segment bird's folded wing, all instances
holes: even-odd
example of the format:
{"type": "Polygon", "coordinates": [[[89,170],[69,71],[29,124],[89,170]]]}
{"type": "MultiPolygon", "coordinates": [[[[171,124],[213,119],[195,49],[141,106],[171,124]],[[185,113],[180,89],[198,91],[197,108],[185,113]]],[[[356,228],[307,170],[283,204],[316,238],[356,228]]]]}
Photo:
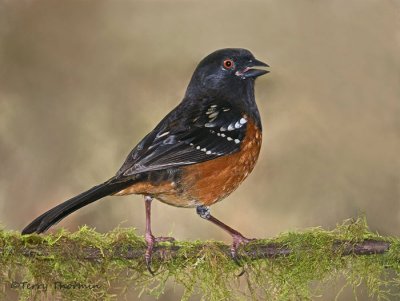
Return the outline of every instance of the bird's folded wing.
{"type": "Polygon", "coordinates": [[[204,162],[221,156],[233,153],[240,150],[240,145],[245,136],[247,124],[247,117],[239,110],[231,106],[228,102],[209,102],[197,104],[193,107],[183,111],[185,116],[180,116],[176,113],[182,111],[179,107],[166,116],[155,129],[146,136],[131,152],[117,174],[117,176],[130,176],[145,172],[204,162]]]}

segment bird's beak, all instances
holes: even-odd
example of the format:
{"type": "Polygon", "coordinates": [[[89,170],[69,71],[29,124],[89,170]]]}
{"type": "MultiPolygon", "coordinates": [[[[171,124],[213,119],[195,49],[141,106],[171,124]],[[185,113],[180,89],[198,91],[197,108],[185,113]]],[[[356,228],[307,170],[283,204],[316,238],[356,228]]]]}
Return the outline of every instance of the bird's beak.
{"type": "Polygon", "coordinates": [[[269,73],[270,71],[262,69],[256,69],[252,67],[269,67],[269,65],[263,62],[256,59],[251,59],[243,70],[235,72],[237,73],[235,74],[243,79],[250,78],[256,78],[262,75],[269,73]]]}

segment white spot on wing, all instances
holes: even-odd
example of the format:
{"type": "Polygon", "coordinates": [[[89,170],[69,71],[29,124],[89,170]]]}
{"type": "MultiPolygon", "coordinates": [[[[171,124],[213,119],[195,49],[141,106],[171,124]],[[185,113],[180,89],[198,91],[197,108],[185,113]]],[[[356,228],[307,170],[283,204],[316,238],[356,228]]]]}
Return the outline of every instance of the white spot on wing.
{"type": "Polygon", "coordinates": [[[163,137],[169,134],[169,131],[162,133],[158,133],[156,137],[159,138],[163,137]]]}
{"type": "Polygon", "coordinates": [[[216,109],[217,105],[214,105],[210,106],[206,112],[207,115],[211,114],[216,111],[216,109]]]}
{"type": "Polygon", "coordinates": [[[219,112],[217,111],[212,113],[209,115],[209,118],[212,119],[218,116],[219,112]]]}
{"type": "Polygon", "coordinates": [[[229,130],[227,131],[231,131],[235,129],[235,127],[231,124],[230,124],[227,129],[229,130]]]}
{"type": "Polygon", "coordinates": [[[242,118],[239,120],[240,124],[243,124],[247,123],[247,120],[244,118],[242,118]]]}

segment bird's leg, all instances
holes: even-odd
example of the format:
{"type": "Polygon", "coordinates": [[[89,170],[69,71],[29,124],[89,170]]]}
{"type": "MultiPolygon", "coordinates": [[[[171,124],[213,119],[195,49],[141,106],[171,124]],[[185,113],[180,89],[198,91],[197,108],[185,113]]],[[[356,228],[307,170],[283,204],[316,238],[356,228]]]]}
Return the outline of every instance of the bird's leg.
{"type": "Polygon", "coordinates": [[[147,248],[145,253],[145,257],[146,265],[148,270],[151,274],[155,274],[154,273],[151,268],[151,259],[154,245],[155,241],[155,238],[152,233],[151,228],[151,206],[152,198],[149,196],[145,196],[145,205],[146,219],[145,236],[145,240],[147,244],[147,248]]]}
{"type": "Polygon", "coordinates": [[[151,268],[151,262],[154,245],[155,243],[160,242],[166,242],[164,241],[173,242],[175,239],[172,237],[154,237],[151,230],[151,205],[153,198],[149,196],[145,196],[145,205],[146,219],[145,236],[145,240],[147,244],[147,248],[145,254],[145,259],[147,268],[150,273],[154,275],[154,273],[151,268]]]}
{"type": "Polygon", "coordinates": [[[250,239],[245,237],[240,233],[222,222],[216,218],[211,215],[210,212],[209,207],[205,206],[199,206],[195,208],[197,213],[201,218],[203,218],[213,223],[221,228],[227,232],[231,235],[233,240],[230,251],[232,257],[235,262],[239,264],[237,256],[237,250],[239,245],[248,243],[255,239],[250,239]]]}

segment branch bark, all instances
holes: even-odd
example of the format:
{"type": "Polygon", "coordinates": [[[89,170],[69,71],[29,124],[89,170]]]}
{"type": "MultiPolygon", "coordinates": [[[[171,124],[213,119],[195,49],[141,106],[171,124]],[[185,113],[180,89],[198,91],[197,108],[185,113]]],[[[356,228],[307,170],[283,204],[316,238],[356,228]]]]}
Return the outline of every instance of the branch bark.
{"type": "MultiPolygon", "coordinates": [[[[39,257],[48,256],[55,252],[65,255],[66,258],[73,258],[94,261],[105,259],[103,258],[112,259],[143,260],[146,248],[144,243],[142,247],[134,247],[123,245],[116,245],[110,250],[102,250],[98,247],[88,246],[84,247],[76,245],[63,248],[59,246],[54,246],[38,245],[31,247],[22,247],[18,250],[13,250],[16,254],[20,253],[21,255],[29,257],[39,257]]],[[[364,255],[383,254],[389,250],[390,246],[390,242],[369,239],[359,242],[343,241],[335,241],[332,246],[333,252],[338,252],[341,256],[356,255],[364,255]]],[[[274,258],[280,256],[286,256],[297,251],[307,251],[307,247],[300,250],[291,249],[284,245],[273,243],[259,243],[255,242],[241,249],[239,255],[252,259],[274,258]]],[[[177,244],[164,244],[155,246],[153,257],[155,259],[171,259],[180,256],[184,256],[188,258],[197,256],[202,249],[212,246],[218,248],[229,257],[230,255],[230,246],[212,243],[205,243],[190,249],[192,251],[188,252],[183,255],[178,253],[182,247],[177,244]]],[[[0,248],[0,256],[5,250],[0,248]]]]}

